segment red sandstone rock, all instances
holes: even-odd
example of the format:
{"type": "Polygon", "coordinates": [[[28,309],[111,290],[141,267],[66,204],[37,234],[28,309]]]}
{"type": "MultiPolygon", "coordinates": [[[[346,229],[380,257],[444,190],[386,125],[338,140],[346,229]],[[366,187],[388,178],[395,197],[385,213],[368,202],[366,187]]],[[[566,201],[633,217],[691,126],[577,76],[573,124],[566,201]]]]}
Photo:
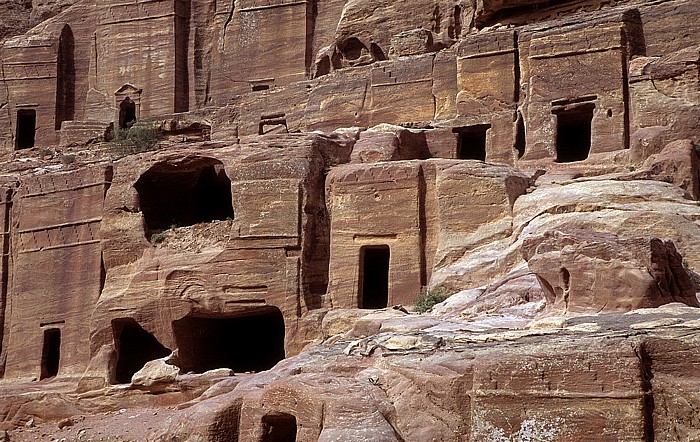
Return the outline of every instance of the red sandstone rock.
{"type": "Polygon", "coordinates": [[[529,267],[536,275],[549,302],[571,312],[626,311],[642,307],[655,307],[671,302],[683,302],[692,306],[698,306],[694,286],[682,265],[682,259],[671,242],[665,242],[655,238],[620,238],[614,235],[583,231],[550,231],[524,238],[523,253],[529,267]]]}
{"type": "Polygon", "coordinates": [[[387,333],[352,342],[343,355],[341,350],[347,341],[325,346],[284,362],[272,371],[241,382],[232,392],[205,400],[179,413],[161,434],[186,440],[219,440],[237,433],[241,440],[253,440],[271,429],[289,435],[294,427],[297,438],[320,440],[340,438],[351,440],[489,440],[496,437],[524,438],[530,436],[542,441],[575,440],[579,438],[644,440],[649,434],[666,441],[669,434],[682,435],[695,431],[691,409],[682,404],[697,402],[694,371],[685,369],[698,361],[697,351],[680,336],[663,335],[660,329],[641,337],[622,330],[650,318],[697,317],[690,308],[673,313],[660,309],[641,310],[630,315],[612,314],[578,319],[561,330],[535,330],[520,334],[490,331],[479,333],[452,332],[449,336],[435,332],[387,333]],[[609,331],[586,332],[579,326],[596,319],[609,331]],[[684,385],[681,399],[675,400],[674,385],[684,385]],[[650,404],[668,403],[671,409],[660,410],[650,404]],[[662,426],[657,429],[646,424],[648,418],[662,426]],[[672,360],[677,356],[684,358],[678,366],[672,360]]]}
{"type": "Polygon", "coordinates": [[[267,440],[694,440],[698,438],[697,309],[675,305],[624,313],[605,313],[678,301],[698,306],[690,275],[700,272],[698,125],[698,0],[611,3],[599,0],[351,1],[208,0],[86,1],[0,2],[0,220],[3,224],[0,296],[0,431],[11,430],[11,440],[61,439],[267,440]],[[162,133],[156,151],[120,158],[104,141],[114,131],[151,118],[162,133]],[[452,297],[425,315],[408,314],[420,290],[439,288],[452,297]]]}
{"type": "Polygon", "coordinates": [[[385,161],[396,160],[400,159],[399,154],[399,140],[393,133],[380,133],[369,131],[365,131],[360,135],[360,139],[355,143],[351,157],[351,162],[356,163],[371,163],[385,161]]]}
{"type": "Polygon", "coordinates": [[[694,143],[690,140],[679,140],[668,144],[659,154],[650,156],[644,163],[644,167],[650,169],[653,174],[659,179],[674,183],[679,187],[687,191],[696,200],[700,199],[700,154],[694,143]]]}

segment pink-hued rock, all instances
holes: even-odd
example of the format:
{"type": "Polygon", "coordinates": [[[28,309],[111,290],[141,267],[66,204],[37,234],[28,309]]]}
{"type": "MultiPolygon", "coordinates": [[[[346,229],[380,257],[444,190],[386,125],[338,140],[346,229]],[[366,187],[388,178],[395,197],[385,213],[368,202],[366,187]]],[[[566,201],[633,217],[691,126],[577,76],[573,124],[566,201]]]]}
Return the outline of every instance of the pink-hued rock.
{"type": "Polygon", "coordinates": [[[699,397],[700,179],[699,0],[619,1],[587,0],[0,0],[0,438],[15,441],[57,440],[250,441],[659,441],[700,440],[699,397]]]}
{"type": "Polygon", "coordinates": [[[700,153],[694,143],[690,140],[677,140],[666,145],[660,153],[651,156],[644,162],[643,167],[649,170],[658,179],[670,182],[687,191],[694,200],[700,199],[700,153]]]}
{"type": "Polygon", "coordinates": [[[695,307],[699,306],[694,286],[683,266],[681,257],[671,241],[663,241],[657,238],[621,238],[611,234],[586,231],[548,231],[541,234],[526,237],[523,242],[523,254],[531,271],[535,273],[548,301],[568,312],[628,311],[636,308],[655,307],[672,302],[682,302],[695,307]]]}

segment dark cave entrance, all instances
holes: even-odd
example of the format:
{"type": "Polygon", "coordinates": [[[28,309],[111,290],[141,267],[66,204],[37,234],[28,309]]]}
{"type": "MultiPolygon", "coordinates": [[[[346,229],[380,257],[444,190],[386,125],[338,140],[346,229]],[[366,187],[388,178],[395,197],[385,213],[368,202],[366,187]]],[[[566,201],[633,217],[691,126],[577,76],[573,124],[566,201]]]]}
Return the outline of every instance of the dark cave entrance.
{"type": "Polygon", "coordinates": [[[452,130],[458,134],[458,138],[457,159],[464,159],[484,161],[486,160],[486,144],[487,132],[491,125],[489,124],[484,124],[482,125],[478,125],[456,128],[452,130]]]}
{"type": "Polygon", "coordinates": [[[383,245],[381,246],[370,246],[362,247],[360,251],[360,280],[361,284],[359,288],[359,308],[366,309],[376,309],[388,307],[389,277],[390,249],[389,246],[383,245]]]}
{"type": "Polygon", "coordinates": [[[233,219],[234,215],[232,203],[231,183],[225,172],[223,164],[218,160],[199,158],[188,164],[175,164],[161,163],[154,166],[141,176],[134,186],[139,195],[140,205],[144,217],[147,237],[154,232],[159,232],[175,226],[183,227],[205,222],[210,222],[218,220],[233,219]]]}
{"type": "Polygon", "coordinates": [[[560,163],[580,161],[587,159],[590,151],[592,134],[591,128],[594,106],[593,104],[588,104],[556,112],[557,124],[556,149],[557,155],[556,161],[560,163]]]}
{"type": "Polygon", "coordinates": [[[151,334],[145,330],[132,318],[112,319],[112,325],[114,340],[117,352],[117,361],[115,377],[116,383],[130,383],[133,375],[142,368],[149,361],[165,357],[171,354],[171,351],[165,347],[151,334]]]}
{"type": "Polygon", "coordinates": [[[137,118],[136,113],[136,103],[127,96],[120,104],[119,117],[119,128],[123,129],[131,127],[137,118]]]}
{"type": "Polygon", "coordinates": [[[43,342],[40,379],[44,379],[53,377],[57,375],[59,370],[61,338],[61,331],[57,328],[44,330],[43,338],[43,342]]]}
{"type": "Polygon", "coordinates": [[[295,416],[285,413],[275,413],[273,414],[269,414],[262,417],[262,424],[263,434],[259,442],[296,442],[297,424],[295,416]]]}
{"type": "Polygon", "coordinates": [[[16,150],[31,148],[35,146],[36,118],[36,110],[30,109],[17,110],[16,135],[16,150]]]}
{"type": "Polygon", "coordinates": [[[268,307],[243,316],[222,318],[187,317],[174,321],[172,325],[177,346],[180,366],[183,372],[194,372],[199,373],[218,368],[228,368],[238,373],[263,371],[271,368],[285,357],[284,345],[285,325],[281,311],[275,307],[268,307]]]}
{"type": "Polygon", "coordinates": [[[339,45],[338,44],[338,48],[343,55],[347,60],[353,61],[359,59],[363,54],[363,52],[367,52],[367,47],[358,39],[354,37],[350,37],[339,45]]]}

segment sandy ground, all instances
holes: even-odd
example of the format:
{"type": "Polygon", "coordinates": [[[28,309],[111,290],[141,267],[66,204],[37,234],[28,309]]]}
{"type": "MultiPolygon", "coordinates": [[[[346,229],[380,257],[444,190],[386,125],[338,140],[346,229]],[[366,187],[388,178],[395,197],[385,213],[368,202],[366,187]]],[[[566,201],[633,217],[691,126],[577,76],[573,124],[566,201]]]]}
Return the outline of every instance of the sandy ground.
{"type": "Polygon", "coordinates": [[[112,412],[105,412],[92,415],[78,415],[56,422],[34,425],[33,421],[28,422],[24,427],[18,428],[7,433],[11,442],[36,441],[66,442],[70,441],[93,442],[141,442],[155,440],[147,436],[165,427],[166,421],[174,412],[174,408],[135,408],[133,409],[122,409],[112,412]]]}

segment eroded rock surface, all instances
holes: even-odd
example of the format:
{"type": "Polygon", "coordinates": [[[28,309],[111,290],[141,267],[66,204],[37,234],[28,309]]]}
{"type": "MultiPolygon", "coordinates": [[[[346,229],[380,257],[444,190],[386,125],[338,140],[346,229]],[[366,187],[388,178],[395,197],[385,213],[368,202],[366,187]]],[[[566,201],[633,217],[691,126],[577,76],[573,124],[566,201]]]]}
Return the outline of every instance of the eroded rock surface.
{"type": "Polygon", "coordinates": [[[563,1],[525,0],[337,0],[284,2],[280,0],[36,0],[0,3],[0,298],[0,440],[269,441],[281,440],[464,441],[696,440],[700,438],[698,356],[700,269],[700,122],[698,0],[563,1]]]}
{"type": "MultiPolygon", "coordinates": [[[[699,402],[694,386],[698,380],[692,368],[699,356],[695,348],[698,335],[696,309],[685,307],[665,308],[570,318],[557,328],[536,327],[514,331],[494,329],[477,332],[450,329],[450,324],[440,321],[429,327],[422,325],[399,332],[386,332],[353,340],[350,332],[331,345],[325,344],[281,363],[274,370],[242,380],[232,391],[190,403],[189,407],[171,416],[161,437],[188,440],[226,440],[236,433],[240,440],[257,440],[269,431],[283,431],[293,421],[297,440],[493,440],[499,436],[518,441],[527,436],[543,441],[575,440],[586,437],[604,440],[645,440],[652,435],[658,440],[677,440],[697,434],[691,404],[699,402]]],[[[416,317],[405,317],[407,325],[416,317]]]]}
{"type": "Polygon", "coordinates": [[[694,285],[682,265],[682,259],[671,241],[665,242],[657,238],[620,238],[611,234],[583,231],[549,231],[540,235],[527,237],[523,245],[523,252],[530,268],[536,275],[548,299],[552,304],[563,306],[566,311],[602,311],[615,310],[624,311],[645,307],[655,307],[672,302],[681,302],[694,306],[698,306],[694,285]]]}

